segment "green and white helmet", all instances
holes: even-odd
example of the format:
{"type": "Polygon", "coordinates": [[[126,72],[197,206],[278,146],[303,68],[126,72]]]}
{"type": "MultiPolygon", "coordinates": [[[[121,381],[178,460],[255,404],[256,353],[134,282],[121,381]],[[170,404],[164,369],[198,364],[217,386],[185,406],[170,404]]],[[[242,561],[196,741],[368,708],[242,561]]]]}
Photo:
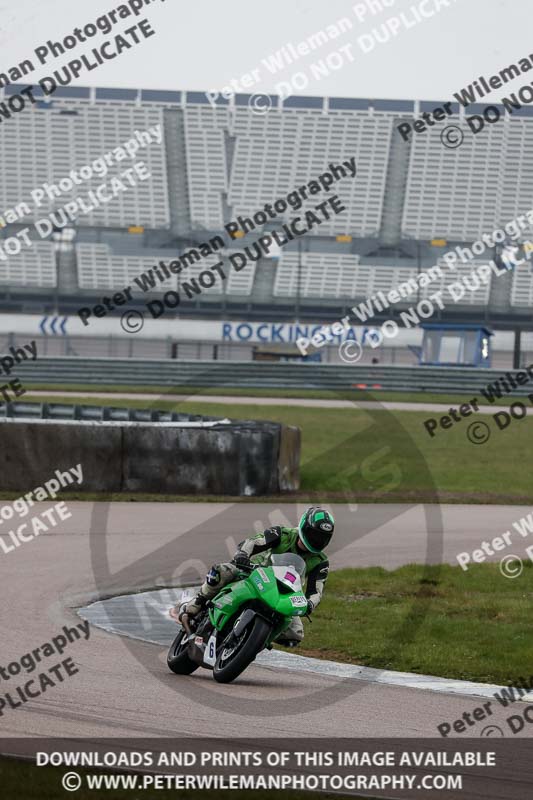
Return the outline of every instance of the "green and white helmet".
{"type": "Polygon", "coordinates": [[[333,516],[327,511],[320,507],[310,507],[301,517],[298,528],[300,537],[306,549],[313,553],[318,553],[327,547],[330,542],[333,535],[335,522],[333,516]]]}

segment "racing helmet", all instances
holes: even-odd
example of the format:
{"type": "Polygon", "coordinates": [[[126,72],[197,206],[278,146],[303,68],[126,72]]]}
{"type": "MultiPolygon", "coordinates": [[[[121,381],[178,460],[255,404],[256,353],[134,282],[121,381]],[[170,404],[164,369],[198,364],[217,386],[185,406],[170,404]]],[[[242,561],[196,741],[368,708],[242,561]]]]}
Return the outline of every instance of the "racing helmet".
{"type": "Polygon", "coordinates": [[[309,507],[301,517],[299,523],[298,528],[300,539],[307,550],[313,553],[318,553],[327,547],[330,542],[333,535],[335,522],[333,516],[327,511],[320,507],[309,507]]]}

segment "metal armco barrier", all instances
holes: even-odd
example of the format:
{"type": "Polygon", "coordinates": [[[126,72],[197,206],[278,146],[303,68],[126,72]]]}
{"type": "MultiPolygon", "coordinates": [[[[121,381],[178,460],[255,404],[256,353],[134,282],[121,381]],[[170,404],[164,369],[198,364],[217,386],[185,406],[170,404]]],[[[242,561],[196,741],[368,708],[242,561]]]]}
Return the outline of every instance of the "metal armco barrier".
{"type": "MultiPolygon", "coordinates": [[[[17,366],[10,377],[17,376],[25,383],[36,385],[68,385],[79,384],[126,386],[158,386],[178,389],[192,387],[299,389],[347,390],[357,387],[367,388],[378,395],[380,390],[404,392],[457,393],[472,395],[507,374],[501,370],[493,370],[451,367],[326,365],[299,363],[273,363],[241,361],[194,361],[59,357],[55,358],[41,358],[17,366]]],[[[533,391],[533,376],[527,383],[512,390],[514,394],[526,395],[533,391]]],[[[515,370],[507,370],[512,376],[515,370]]]]}

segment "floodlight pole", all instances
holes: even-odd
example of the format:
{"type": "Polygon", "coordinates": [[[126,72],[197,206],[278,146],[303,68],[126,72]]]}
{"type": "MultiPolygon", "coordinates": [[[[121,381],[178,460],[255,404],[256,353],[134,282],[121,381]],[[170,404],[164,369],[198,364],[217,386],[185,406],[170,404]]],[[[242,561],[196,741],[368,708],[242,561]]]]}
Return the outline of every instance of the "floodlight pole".
{"type": "Polygon", "coordinates": [[[421,257],[420,242],[417,238],[416,242],[417,260],[417,303],[421,302],[420,301],[420,285],[421,263],[421,257]]]}
{"type": "Polygon", "coordinates": [[[300,308],[301,281],[302,254],[302,243],[300,238],[298,241],[298,254],[297,277],[296,307],[296,322],[299,322],[300,308]]]}

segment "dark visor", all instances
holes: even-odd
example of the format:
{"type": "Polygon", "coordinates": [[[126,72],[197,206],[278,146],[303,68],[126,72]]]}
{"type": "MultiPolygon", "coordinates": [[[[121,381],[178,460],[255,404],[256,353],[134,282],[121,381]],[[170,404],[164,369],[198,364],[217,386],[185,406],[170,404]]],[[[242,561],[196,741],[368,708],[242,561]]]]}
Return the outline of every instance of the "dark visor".
{"type": "Polygon", "coordinates": [[[329,532],[318,530],[309,529],[305,532],[305,536],[310,545],[315,548],[322,548],[327,546],[331,540],[333,532],[329,532]]]}

